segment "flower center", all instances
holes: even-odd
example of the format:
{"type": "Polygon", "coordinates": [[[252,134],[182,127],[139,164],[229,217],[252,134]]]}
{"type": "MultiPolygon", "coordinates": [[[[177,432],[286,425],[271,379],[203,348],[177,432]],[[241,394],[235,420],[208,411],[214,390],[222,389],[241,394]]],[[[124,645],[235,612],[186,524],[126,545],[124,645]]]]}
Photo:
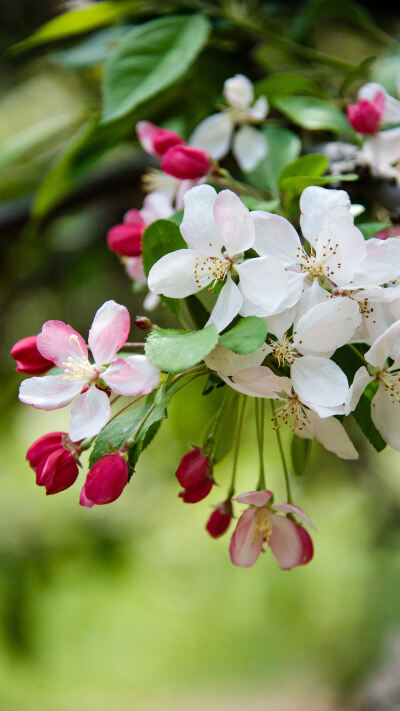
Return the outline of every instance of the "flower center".
{"type": "Polygon", "coordinates": [[[160,191],[169,194],[175,195],[181,183],[181,181],[157,169],[149,168],[142,178],[144,186],[144,191],[149,192],[160,191]]]}
{"type": "Polygon", "coordinates": [[[198,288],[201,289],[208,285],[211,291],[217,282],[223,282],[233,265],[233,261],[227,258],[212,256],[214,257],[198,257],[195,264],[195,281],[198,288]]]}
{"type": "Polygon", "coordinates": [[[269,340],[269,343],[272,348],[272,354],[278,362],[279,367],[281,367],[286,363],[293,364],[297,351],[293,346],[292,341],[285,335],[282,342],[269,340]]]}
{"type": "Polygon", "coordinates": [[[258,507],[255,521],[254,536],[253,541],[255,542],[261,535],[264,541],[268,541],[272,533],[272,528],[270,523],[269,516],[268,507],[258,507]]]}
{"type": "MultiPolygon", "coordinates": [[[[327,262],[330,260],[336,255],[338,247],[338,243],[334,243],[329,239],[323,246],[318,257],[312,247],[310,255],[301,247],[299,248],[297,256],[302,270],[308,272],[313,278],[325,277],[330,278],[335,272],[327,262]]],[[[341,267],[341,263],[339,262],[335,265],[339,270],[341,267]]]]}
{"type": "Polygon", "coordinates": [[[384,389],[389,396],[393,403],[400,404],[400,371],[389,372],[388,370],[383,370],[378,373],[377,378],[380,384],[384,389]]]}
{"type": "Polygon", "coordinates": [[[69,356],[67,360],[61,364],[65,371],[64,380],[79,380],[83,379],[89,382],[93,382],[98,379],[99,373],[97,369],[91,364],[87,358],[76,356],[75,357],[69,356]]]}
{"type": "Polygon", "coordinates": [[[281,406],[275,409],[272,420],[274,429],[279,429],[282,424],[289,425],[293,432],[298,431],[302,431],[309,424],[305,408],[299,399],[296,393],[292,389],[292,393],[283,400],[281,406]]]}

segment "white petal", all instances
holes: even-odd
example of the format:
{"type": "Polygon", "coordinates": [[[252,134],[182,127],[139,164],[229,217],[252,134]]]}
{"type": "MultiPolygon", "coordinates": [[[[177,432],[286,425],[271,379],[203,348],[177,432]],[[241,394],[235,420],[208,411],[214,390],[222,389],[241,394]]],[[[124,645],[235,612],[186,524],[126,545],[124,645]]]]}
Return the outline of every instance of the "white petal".
{"type": "Polygon", "coordinates": [[[189,145],[208,151],[211,156],[216,160],[223,158],[228,153],[233,129],[232,121],[227,113],[218,113],[208,117],[199,124],[190,138],[189,145]]]}
{"type": "Polygon", "coordinates": [[[111,362],[117,353],[125,343],[128,337],[130,329],[130,318],[129,313],[126,307],[111,300],[104,303],[98,310],[95,315],[89,334],[88,343],[95,360],[96,364],[101,365],[111,362]]]}
{"type": "Polygon", "coordinates": [[[147,311],[149,312],[155,310],[160,304],[160,298],[158,295],[154,294],[150,291],[149,290],[143,301],[143,308],[147,311]]]}
{"type": "Polygon", "coordinates": [[[219,231],[214,218],[214,206],[217,196],[216,191],[210,185],[199,185],[186,192],[184,196],[184,216],[180,227],[181,233],[190,248],[205,255],[214,256],[220,255],[223,244],[219,231]]]}
{"type": "Polygon", "coordinates": [[[372,346],[365,354],[365,358],[368,362],[377,367],[382,368],[385,366],[386,360],[391,354],[396,342],[400,337],[400,320],[393,324],[380,336],[378,338],[372,346]]]}
{"type": "Polygon", "coordinates": [[[233,388],[236,385],[239,391],[252,396],[276,399],[280,399],[279,393],[285,393],[290,394],[292,384],[290,379],[286,377],[276,376],[270,368],[263,366],[248,368],[236,373],[233,378],[233,388]]]}
{"type": "Polygon", "coordinates": [[[400,404],[397,400],[393,400],[388,392],[380,385],[371,403],[371,417],[376,427],[386,442],[395,449],[400,450],[400,404]]]}
{"type": "Polygon", "coordinates": [[[148,284],[151,291],[156,294],[162,294],[168,297],[177,298],[183,298],[198,291],[208,285],[212,279],[212,275],[208,280],[204,277],[200,289],[196,281],[197,266],[200,261],[204,261],[204,256],[190,249],[182,249],[164,255],[160,260],[153,265],[148,276],[148,284]]]}
{"type": "Polygon", "coordinates": [[[261,365],[269,350],[268,346],[264,344],[258,348],[252,353],[245,355],[237,354],[225,347],[220,342],[209,355],[204,360],[208,368],[218,372],[225,376],[231,376],[244,369],[261,365]]]}
{"type": "Polygon", "coordinates": [[[314,306],[303,315],[296,323],[293,338],[293,342],[298,351],[303,354],[316,355],[324,355],[328,357],[333,354],[336,349],[348,342],[361,322],[361,315],[358,303],[347,297],[328,299],[314,306]]]}
{"type": "Polygon", "coordinates": [[[19,398],[21,402],[30,405],[39,409],[52,410],[64,407],[72,401],[74,397],[80,393],[85,384],[85,380],[66,380],[64,374],[58,375],[50,375],[26,379],[21,382],[19,393],[19,398]]]}
{"type": "MultiPolygon", "coordinates": [[[[365,140],[362,148],[361,155],[372,167],[376,171],[384,173],[386,169],[396,163],[400,157],[400,128],[388,129],[390,130],[381,131],[365,140]]],[[[393,174],[396,175],[397,171],[393,174]]]]}
{"type": "Polygon", "coordinates": [[[253,100],[253,84],[247,77],[241,74],[238,74],[228,79],[224,83],[223,95],[227,102],[229,104],[233,107],[243,109],[249,107],[253,100]]]}
{"type": "Polygon", "coordinates": [[[206,325],[214,323],[219,333],[220,332],[225,329],[231,322],[239,312],[242,305],[242,296],[238,287],[231,278],[229,275],[219,295],[206,325]]]}
{"type": "Polygon", "coordinates": [[[369,374],[365,366],[361,366],[357,371],[354,376],[353,382],[350,388],[346,399],[345,408],[345,413],[348,414],[354,410],[357,405],[360,398],[362,394],[367,386],[374,379],[369,374]]]}
{"type": "Polygon", "coordinates": [[[254,248],[260,256],[271,256],[279,261],[285,266],[290,266],[297,263],[301,246],[299,237],[295,229],[288,220],[278,215],[262,211],[254,211],[250,213],[255,225],[255,235],[254,248]]]}
{"type": "Polygon", "coordinates": [[[253,105],[254,106],[249,107],[248,112],[254,120],[261,121],[267,116],[269,108],[267,98],[264,96],[260,96],[253,105]]]}
{"type": "Polygon", "coordinates": [[[246,251],[252,247],[254,242],[254,226],[249,212],[238,196],[230,190],[223,190],[218,194],[213,207],[214,218],[220,233],[221,239],[228,254],[232,257],[246,251]]]}
{"type": "Polygon", "coordinates": [[[278,311],[285,297],[288,280],[287,274],[284,268],[278,261],[271,257],[261,257],[248,260],[236,267],[240,279],[239,286],[244,298],[262,309],[263,316],[267,316],[278,311]]]}
{"type": "MultiPolygon", "coordinates": [[[[396,238],[390,238],[386,240],[375,239],[366,241],[366,256],[359,266],[353,280],[356,284],[362,286],[373,285],[381,285],[397,278],[400,274],[400,240],[396,238]]],[[[387,289],[385,291],[391,291],[387,289]]]]}
{"type": "Polygon", "coordinates": [[[303,283],[305,287],[297,308],[296,321],[313,307],[324,302],[330,298],[330,294],[320,286],[318,279],[314,279],[311,286],[308,280],[303,283]]]}
{"type": "Polygon", "coordinates": [[[315,436],[328,451],[333,452],[338,456],[344,459],[348,459],[353,460],[358,459],[358,453],[347,434],[343,426],[339,420],[334,417],[320,418],[317,413],[310,411],[309,417],[313,426],[315,436]]]}
{"type": "Polygon", "coordinates": [[[318,233],[313,240],[317,258],[322,258],[329,269],[329,277],[338,285],[344,285],[351,281],[360,264],[364,260],[366,253],[366,243],[360,230],[354,226],[353,219],[348,210],[339,207],[327,214],[318,233]]]}
{"type": "Polygon", "coordinates": [[[71,420],[69,432],[69,436],[72,441],[78,441],[85,438],[97,435],[107,422],[110,416],[110,408],[109,399],[106,393],[91,385],[88,391],[80,395],[75,402],[71,411],[71,420]]]}
{"type": "Polygon", "coordinates": [[[160,379],[160,371],[149,360],[145,355],[134,355],[116,361],[102,374],[102,378],[111,389],[116,393],[125,396],[134,397],[138,395],[148,394],[158,386],[160,379]]]}
{"type": "Polygon", "coordinates": [[[147,225],[158,219],[170,217],[174,211],[172,204],[168,196],[162,192],[158,191],[154,191],[145,197],[142,209],[139,211],[141,216],[147,225]]]}
{"type": "Polygon", "coordinates": [[[309,186],[303,192],[300,199],[300,206],[301,214],[300,223],[303,234],[312,245],[315,238],[321,230],[325,216],[338,207],[346,208],[348,211],[350,207],[350,199],[347,193],[342,190],[327,189],[319,186],[309,186]]]}
{"type": "Polygon", "coordinates": [[[273,334],[279,339],[277,340],[282,340],[285,334],[293,323],[297,308],[298,307],[294,306],[283,311],[277,314],[268,316],[267,323],[268,332],[273,334]]]}
{"type": "Polygon", "coordinates": [[[246,172],[254,170],[262,158],[266,157],[267,151],[267,144],[265,136],[256,128],[244,125],[234,134],[232,150],[235,157],[241,169],[246,172]]]}
{"type": "Polygon", "coordinates": [[[327,408],[341,405],[345,402],[348,391],[348,382],[346,376],[339,366],[331,360],[310,355],[307,355],[296,359],[291,367],[291,377],[294,389],[303,403],[312,408],[314,404],[327,408]]]}

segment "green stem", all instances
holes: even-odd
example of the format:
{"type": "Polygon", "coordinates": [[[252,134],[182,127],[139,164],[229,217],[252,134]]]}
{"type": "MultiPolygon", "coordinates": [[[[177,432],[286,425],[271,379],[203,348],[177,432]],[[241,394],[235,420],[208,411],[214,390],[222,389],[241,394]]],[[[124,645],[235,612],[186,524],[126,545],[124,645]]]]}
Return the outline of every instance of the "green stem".
{"type": "Polygon", "coordinates": [[[156,406],[154,402],[153,402],[149,409],[147,411],[142,419],[137,426],[134,432],[131,436],[126,442],[126,446],[132,443],[143,425],[148,418],[150,414],[156,406]]]}
{"type": "MultiPolygon", "coordinates": [[[[275,429],[276,438],[282,464],[283,473],[284,473],[285,482],[287,497],[287,503],[293,503],[291,492],[290,479],[285,457],[281,438],[280,431],[277,426],[275,429]]],[[[275,406],[273,400],[270,401],[272,415],[274,419],[275,411],[275,406]]]]}
{"type": "Polygon", "coordinates": [[[256,429],[259,457],[259,470],[260,472],[257,486],[257,490],[265,490],[266,488],[264,464],[264,419],[265,403],[263,399],[255,398],[255,405],[256,429]]]}
{"type": "Polygon", "coordinates": [[[243,428],[244,417],[247,399],[246,400],[246,396],[243,396],[238,422],[235,445],[233,463],[232,474],[230,488],[227,495],[227,499],[231,499],[234,495],[235,491],[235,485],[237,469],[239,450],[240,452],[240,447],[243,428]]]}
{"type": "Polygon", "coordinates": [[[366,360],[365,360],[363,356],[357,348],[352,344],[348,344],[349,348],[356,354],[366,367],[368,364],[366,360]]]}

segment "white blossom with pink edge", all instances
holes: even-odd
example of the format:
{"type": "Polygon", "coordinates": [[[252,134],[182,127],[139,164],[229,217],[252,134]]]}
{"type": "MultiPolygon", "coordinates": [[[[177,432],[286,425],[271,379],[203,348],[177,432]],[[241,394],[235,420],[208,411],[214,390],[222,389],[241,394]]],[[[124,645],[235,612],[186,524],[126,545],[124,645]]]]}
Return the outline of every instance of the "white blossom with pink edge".
{"type": "Polygon", "coordinates": [[[232,563],[237,566],[247,568],[255,564],[266,543],[278,564],[283,570],[289,570],[309,562],[312,557],[312,542],[306,531],[298,524],[283,514],[295,515],[315,531],[314,525],[302,510],[296,506],[288,503],[276,504],[269,503],[273,495],[270,490],[248,492],[237,496],[234,500],[249,506],[240,517],[230,543],[230,555],[232,563]]]}
{"type": "Polygon", "coordinates": [[[267,142],[262,133],[250,124],[259,123],[266,118],[268,111],[268,103],[265,96],[259,97],[253,105],[254,93],[252,83],[245,75],[239,74],[225,81],[223,94],[228,106],[223,112],[211,115],[201,122],[192,135],[189,141],[190,145],[207,151],[216,160],[223,158],[229,151],[231,144],[233,153],[241,169],[245,171],[251,171],[267,153],[267,142]],[[235,132],[237,125],[239,129],[235,132]]]}
{"type": "Polygon", "coordinates": [[[86,343],[82,336],[70,326],[61,321],[49,321],[44,324],[42,331],[37,337],[37,345],[39,352],[63,370],[62,374],[35,377],[22,381],[18,398],[24,403],[39,409],[52,410],[64,407],[74,400],[69,435],[72,442],[94,436],[104,427],[110,416],[110,405],[108,395],[97,386],[108,387],[116,394],[133,397],[149,393],[159,385],[160,371],[144,355],[135,355],[118,359],[117,354],[127,340],[130,329],[130,318],[127,308],[113,301],[107,301],[96,313],[89,333],[88,344],[93,356],[93,364],[89,361],[86,343]]]}

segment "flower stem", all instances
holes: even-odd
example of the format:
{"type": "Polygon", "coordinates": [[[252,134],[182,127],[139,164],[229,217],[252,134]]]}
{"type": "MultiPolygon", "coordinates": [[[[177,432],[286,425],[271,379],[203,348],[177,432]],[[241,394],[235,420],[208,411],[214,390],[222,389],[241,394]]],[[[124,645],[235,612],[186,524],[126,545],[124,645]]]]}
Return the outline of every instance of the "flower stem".
{"type": "Polygon", "coordinates": [[[121,349],[122,350],[125,348],[143,348],[145,347],[145,343],[143,342],[126,342],[121,349]]]}
{"type": "Polygon", "coordinates": [[[242,432],[243,430],[244,415],[247,401],[246,396],[243,396],[240,409],[237,429],[236,434],[235,446],[234,453],[232,473],[230,488],[227,495],[227,499],[231,499],[234,495],[235,491],[235,485],[237,469],[238,457],[240,448],[242,432]]]}
{"type": "Polygon", "coordinates": [[[255,398],[255,407],[256,429],[259,458],[259,470],[260,472],[257,486],[257,490],[265,490],[266,486],[264,464],[264,424],[265,402],[263,399],[255,398]]]}
{"type": "Polygon", "coordinates": [[[123,412],[137,402],[143,397],[145,396],[141,395],[134,398],[124,406],[112,416],[109,420],[107,424],[108,424],[121,414],[123,412]]]}
{"type": "MultiPolygon", "coordinates": [[[[278,426],[275,430],[276,438],[282,464],[283,473],[284,473],[285,482],[287,497],[287,503],[293,503],[291,492],[290,479],[283,448],[280,432],[278,426]]],[[[275,406],[273,400],[270,401],[272,415],[274,419],[275,411],[275,406]]]]}
{"type": "Polygon", "coordinates": [[[366,367],[368,364],[361,353],[360,352],[353,344],[348,344],[349,348],[356,354],[366,367]]]}

